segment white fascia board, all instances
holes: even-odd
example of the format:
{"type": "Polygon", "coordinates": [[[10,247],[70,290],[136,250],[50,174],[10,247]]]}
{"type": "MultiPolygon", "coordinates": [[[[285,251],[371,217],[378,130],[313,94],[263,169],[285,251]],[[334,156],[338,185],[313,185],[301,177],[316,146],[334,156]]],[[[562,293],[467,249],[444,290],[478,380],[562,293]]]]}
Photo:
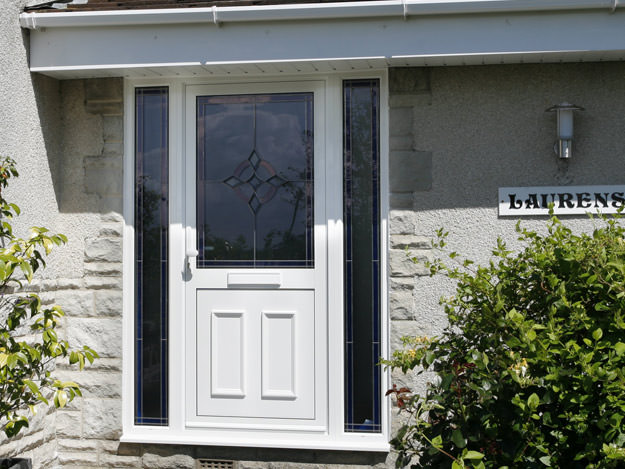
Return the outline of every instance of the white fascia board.
{"type": "Polygon", "coordinates": [[[434,2],[419,0],[406,0],[405,7],[407,16],[418,15],[463,14],[474,14],[528,12],[557,11],[595,9],[614,11],[619,4],[613,0],[488,0],[439,0],[434,2]]]}
{"type": "Polygon", "coordinates": [[[82,71],[106,70],[189,66],[218,67],[228,64],[252,64],[288,62],[353,61],[386,60],[389,65],[395,63],[396,59],[497,56],[510,58],[509,62],[531,61],[531,57],[558,56],[563,61],[601,54],[608,55],[625,51],[625,10],[610,13],[606,10],[575,10],[564,12],[504,13],[481,15],[442,15],[406,20],[398,16],[324,21],[285,21],[229,23],[220,27],[204,23],[52,28],[31,31],[30,71],[46,73],[57,71],[73,72],[79,78],[82,71]]]}
{"type": "Polygon", "coordinates": [[[57,12],[39,13],[21,13],[20,18],[21,27],[32,29],[56,27],[66,27],[144,25],[196,23],[215,23],[283,20],[288,21],[318,19],[346,18],[403,15],[404,8],[402,2],[398,0],[345,3],[298,4],[227,7],[129,10],[57,12]]]}
{"type": "Polygon", "coordinates": [[[20,15],[21,26],[30,29],[64,27],[143,25],[194,23],[215,23],[259,21],[283,21],[335,19],[396,16],[407,17],[411,16],[465,14],[477,14],[552,11],[567,11],[586,9],[613,11],[620,5],[617,0],[377,0],[348,3],[291,4],[276,5],[194,8],[97,11],[53,12],[25,12],[20,15]]]}

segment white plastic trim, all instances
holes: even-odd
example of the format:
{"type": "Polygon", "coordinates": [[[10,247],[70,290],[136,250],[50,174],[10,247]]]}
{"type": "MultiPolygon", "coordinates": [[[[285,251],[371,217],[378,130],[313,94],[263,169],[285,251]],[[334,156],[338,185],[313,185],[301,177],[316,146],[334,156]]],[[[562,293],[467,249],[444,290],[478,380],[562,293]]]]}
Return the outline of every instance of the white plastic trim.
{"type": "Polygon", "coordinates": [[[149,431],[136,427],[129,431],[125,431],[119,440],[124,443],[180,444],[189,445],[198,445],[275,448],[286,449],[303,449],[384,452],[390,451],[390,445],[383,435],[367,435],[357,438],[334,439],[304,435],[300,438],[293,438],[281,433],[278,438],[272,439],[257,434],[243,435],[236,435],[223,432],[208,434],[187,431],[182,433],[170,431],[149,431]]]}
{"type": "Polygon", "coordinates": [[[379,0],[348,3],[294,4],[280,5],[219,7],[176,9],[55,12],[51,13],[25,12],[20,15],[20,23],[23,28],[33,29],[61,27],[108,26],[159,24],[202,23],[212,23],[216,25],[228,22],[313,20],[343,18],[386,17],[390,16],[407,17],[412,16],[527,12],[595,9],[604,9],[612,12],[623,5],[614,0],[379,0]]]}

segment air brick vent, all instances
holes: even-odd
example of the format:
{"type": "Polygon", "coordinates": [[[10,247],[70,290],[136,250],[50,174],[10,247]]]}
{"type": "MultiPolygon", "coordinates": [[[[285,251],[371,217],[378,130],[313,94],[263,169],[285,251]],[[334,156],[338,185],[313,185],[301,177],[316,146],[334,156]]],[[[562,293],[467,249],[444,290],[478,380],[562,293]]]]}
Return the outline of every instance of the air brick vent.
{"type": "Polygon", "coordinates": [[[198,459],[196,467],[198,469],[236,469],[234,461],[220,460],[202,459],[198,459]]]}
{"type": "Polygon", "coordinates": [[[4,458],[0,458],[0,469],[32,469],[32,464],[30,459],[14,458],[10,458],[6,459],[4,458]]]}

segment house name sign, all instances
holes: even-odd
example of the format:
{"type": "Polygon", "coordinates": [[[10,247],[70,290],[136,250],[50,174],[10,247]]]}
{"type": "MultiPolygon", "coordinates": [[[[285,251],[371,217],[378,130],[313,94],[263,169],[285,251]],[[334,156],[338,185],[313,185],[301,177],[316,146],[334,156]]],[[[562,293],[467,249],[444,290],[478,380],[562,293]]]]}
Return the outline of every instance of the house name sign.
{"type": "Polygon", "coordinates": [[[554,214],[566,215],[585,214],[589,212],[598,213],[616,213],[619,208],[625,204],[625,185],[606,185],[602,186],[571,186],[549,187],[507,187],[499,188],[499,216],[516,216],[549,215],[549,205],[553,202],[554,214]]]}

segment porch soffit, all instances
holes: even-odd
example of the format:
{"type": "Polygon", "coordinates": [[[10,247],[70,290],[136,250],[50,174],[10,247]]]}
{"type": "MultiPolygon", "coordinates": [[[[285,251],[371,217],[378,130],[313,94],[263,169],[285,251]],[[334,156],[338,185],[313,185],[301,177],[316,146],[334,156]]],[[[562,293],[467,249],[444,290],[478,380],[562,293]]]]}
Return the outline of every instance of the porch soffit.
{"type": "Polygon", "coordinates": [[[23,26],[30,28],[30,70],[63,79],[107,76],[140,77],[288,75],[339,72],[409,66],[431,66],[624,60],[625,56],[625,10],[608,8],[607,2],[592,2],[592,9],[585,0],[544,0],[538,3],[521,0],[446,1],[400,0],[325,2],[285,2],[281,0],[243,0],[248,2],[221,0],[155,0],[120,0],[113,2],[90,0],[92,6],[112,4],[123,10],[75,11],[57,10],[53,13],[25,12],[20,18],[23,26]],[[163,1],[178,5],[190,1],[194,8],[122,9],[127,5],[152,4],[163,1]],[[527,7],[528,3],[551,7],[537,11],[527,7]],[[248,5],[260,1],[264,5],[248,5]],[[512,4],[516,7],[504,12],[512,4]]]}

